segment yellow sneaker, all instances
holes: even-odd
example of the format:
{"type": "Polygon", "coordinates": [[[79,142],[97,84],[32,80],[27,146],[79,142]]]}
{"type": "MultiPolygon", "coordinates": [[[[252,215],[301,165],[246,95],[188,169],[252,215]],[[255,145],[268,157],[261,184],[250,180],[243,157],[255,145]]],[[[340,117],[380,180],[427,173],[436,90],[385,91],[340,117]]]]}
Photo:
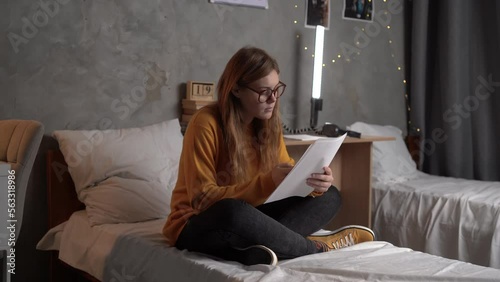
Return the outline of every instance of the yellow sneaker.
{"type": "Polygon", "coordinates": [[[318,235],[314,234],[306,238],[313,241],[325,251],[329,251],[338,249],[354,245],[363,242],[369,241],[373,241],[375,238],[374,232],[370,229],[366,227],[357,225],[348,225],[340,228],[336,230],[318,235]]]}

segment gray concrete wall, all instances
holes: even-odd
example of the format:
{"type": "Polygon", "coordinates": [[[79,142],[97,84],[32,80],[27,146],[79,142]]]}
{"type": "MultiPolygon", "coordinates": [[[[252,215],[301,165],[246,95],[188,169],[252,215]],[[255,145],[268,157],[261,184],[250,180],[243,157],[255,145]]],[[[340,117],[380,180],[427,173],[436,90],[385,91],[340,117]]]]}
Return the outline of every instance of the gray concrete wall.
{"type": "MultiPolygon", "coordinates": [[[[31,186],[28,192],[24,223],[19,240],[17,281],[42,281],[47,278],[47,255],[34,251],[34,245],[44,232],[46,209],[44,165],[45,151],[57,145],[48,136],[55,129],[96,129],[140,126],[180,116],[180,101],[185,94],[184,85],[187,80],[216,81],[230,56],[243,45],[253,45],[263,48],[276,57],[282,70],[281,79],[288,85],[286,94],[282,98],[281,110],[285,121],[289,126],[302,128],[309,126],[309,116],[314,46],[314,29],[304,28],[305,0],[271,0],[267,10],[253,8],[211,4],[205,0],[165,1],[99,0],[7,0],[0,3],[0,24],[3,35],[0,39],[0,118],[37,119],[45,124],[47,134],[38,157],[31,186]]],[[[325,45],[322,94],[324,105],[319,117],[319,124],[328,121],[344,126],[359,120],[374,123],[395,125],[405,130],[403,23],[402,4],[397,0],[374,0],[375,14],[374,21],[370,23],[342,19],[343,0],[331,0],[330,28],[325,32],[325,45]]]]}

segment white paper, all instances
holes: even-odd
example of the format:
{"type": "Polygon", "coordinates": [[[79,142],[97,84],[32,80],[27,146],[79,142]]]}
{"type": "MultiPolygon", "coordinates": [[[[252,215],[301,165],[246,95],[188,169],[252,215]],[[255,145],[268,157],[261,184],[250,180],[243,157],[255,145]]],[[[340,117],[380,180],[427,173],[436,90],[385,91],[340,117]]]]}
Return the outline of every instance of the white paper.
{"type": "Polygon", "coordinates": [[[323,167],[330,165],[346,136],[346,134],[339,137],[331,138],[319,139],[309,146],[300,159],[290,172],[266,201],[265,203],[271,202],[294,196],[300,196],[305,197],[313,191],[313,188],[306,184],[306,179],[309,178],[312,173],[319,173],[323,172],[323,167]]]}
{"type": "Polygon", "coordinates": [[[319,230],[309,235],[312,236],[325,236],[333,234],[331,230],[319,229],[319,230]]]}

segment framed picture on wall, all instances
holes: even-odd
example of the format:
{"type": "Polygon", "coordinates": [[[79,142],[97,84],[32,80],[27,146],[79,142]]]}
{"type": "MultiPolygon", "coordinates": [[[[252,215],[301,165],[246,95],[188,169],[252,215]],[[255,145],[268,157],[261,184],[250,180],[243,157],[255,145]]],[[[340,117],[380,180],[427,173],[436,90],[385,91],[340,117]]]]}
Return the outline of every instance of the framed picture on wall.
{"type": "Polygon", "coordinates": [[[343,0],[344,2],[343,19],[354,20],[364,21],[373,22],[374,6],[373,0],[343,0]]]}
{"type": "Polygon", "coordinates": [[[327,31],[330,25],[330,0],[306,0],[305,19],[305,28],[314,28],[318,25],[324,26],[327,31]]]}
{"type": "Polygon", "coordinates": [[[268,9],[268,0],[210,0],[210,3],[221,4],[226,4],[244,6],[255,7],[259,8],[268,9]]]}

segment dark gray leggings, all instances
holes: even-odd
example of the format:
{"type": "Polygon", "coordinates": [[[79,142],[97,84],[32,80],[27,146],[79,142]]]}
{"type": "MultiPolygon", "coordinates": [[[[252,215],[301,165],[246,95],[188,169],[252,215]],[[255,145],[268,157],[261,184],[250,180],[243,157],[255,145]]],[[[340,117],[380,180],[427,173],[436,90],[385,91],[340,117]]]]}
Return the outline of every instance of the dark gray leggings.
{"type": "Polygon", "coordinates": [[[287,259],[320,252],[313,242],[304,237],[324,227],[334,216],[338,212],[341,202],[339,191],[332,185],[329,190],[320,197],[291,197],[278,201],[254,207],[242,200],[232,199],[224,199],[217,202],[201,213],[190,218],[180,234],[176,244],[176,248],[207,254],[228,260],[234,260],[238,254],[232,247],[245,247],[258,244],[267,246],[275,252],[279,259],[287,259]]]}

